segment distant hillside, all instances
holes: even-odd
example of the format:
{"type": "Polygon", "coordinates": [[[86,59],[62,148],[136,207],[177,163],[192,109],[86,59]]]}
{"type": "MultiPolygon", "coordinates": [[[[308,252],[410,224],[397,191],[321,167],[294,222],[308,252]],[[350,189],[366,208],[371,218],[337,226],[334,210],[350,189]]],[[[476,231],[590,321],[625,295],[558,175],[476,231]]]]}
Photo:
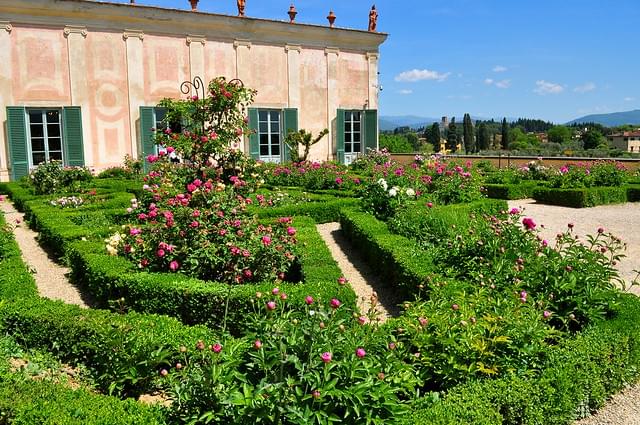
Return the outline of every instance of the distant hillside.
{"type": "Polygon", "coordinates": [[[629,124],[640,124],[640,110],[634,110],[632,111],[611,113],[607,114],[598,114],[588,115],[571,121],[567,123],[568,125],[576,123],[598,123],[604,126],[611,127],[629,124]]]}
{"type": "Polygon", "coordinates": [[[426,117],[412,116],[380,116],[379,122],[380,130],[383,131],[388,131],[393,130],[398,127],[408,126],[412,128],[418,128],[440,121],[440,119],[426,117]]]}

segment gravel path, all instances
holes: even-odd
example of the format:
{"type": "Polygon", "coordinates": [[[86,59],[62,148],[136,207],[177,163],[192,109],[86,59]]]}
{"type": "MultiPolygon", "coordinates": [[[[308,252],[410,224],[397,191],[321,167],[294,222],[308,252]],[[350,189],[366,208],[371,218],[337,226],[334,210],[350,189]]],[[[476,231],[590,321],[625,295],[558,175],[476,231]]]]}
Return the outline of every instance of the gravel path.
{"type": "Polygon", "coordinates": [[[60,300],[70,304],[74,304],[84,307],[88,307],[83,300],[77,288],[70,283],[67,277],[69,269],[61,266],[51,259],[38,243],[37,238],[37,233],[28,228],[24,221],[24,214],[17,211],[9,201],[5,200],[0,202],[0,209],[5,215],[7,223],[13,227],[15,238],[22,252],[23,259],[30,269],[34,271],[34,277],[40,295],[49,299],[60,300]]]}
{"type": "Polygon", "coordinates": [[[358,307],[362,313],[366,313],[371,307],[371,294],[376,291],[378,298],[376,309],[379,314],[379,318],[382,322],[389,317],[398,315],[400,310],[398,304],[402,301],[385,285],[368,265],[364,258],[352,246],[350,242],[340,230],[340,224],[335,222],[317,225],[318,231],[330,250],[334,259],[338,264],[344,276],[349,282],[358,298],[358,307]]]}
{"type": "MultiPolygon", "coordinates": [[[[541,236],[550,241],[554,240],[557,233],[566,231],[568,222],[574,224],[573,232],[583,240],[587,234],[595,234],[598,228],[601,227],[619,237],[627,244],[626,257],[621,260],[617,267],[622,277],[629,283],[633,281],[637,275],[633,270],[640,270],[640,203],[631,203],[599,206],[579,209],[538,204],[532,199],[509,201],[509,208],[517,207],[524,208],[524,215],[533,218],[538,225],[545,225],[541,230],[541,236]]],[[[640,384],[637,384],[613,396],[609,402],[594,415],[576,422],[574,425],[640,425],[640,384]]],[[[640,296],[640,286],[633,286],[629,291],[640,296]]]]}

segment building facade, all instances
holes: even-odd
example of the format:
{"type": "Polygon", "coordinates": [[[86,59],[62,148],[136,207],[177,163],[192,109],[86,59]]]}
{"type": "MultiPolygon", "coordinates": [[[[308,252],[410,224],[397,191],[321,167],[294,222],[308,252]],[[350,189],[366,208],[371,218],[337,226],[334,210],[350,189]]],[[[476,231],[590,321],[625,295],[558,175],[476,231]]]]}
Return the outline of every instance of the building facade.
{"type": "Polygon", "coordinates": [[[640,130],[632,131],[608,135],[607,137],[611,145],[616,148],[624,151],[631,152],[640,153],[640,130]]]}
{"type": "Polygon", "coordinates": [[[368,147],[377,148],[378,69],[379,47],[388,36],[380,33],[162,8],[82,0],[0,0],[0,122],[4,123],[0,137],[0,180],[18,179],[43,160],[58,159],[69,165],[84,165],[98,170],[121,164],[125,155],[139,158],[149,153],[149,131],[163,115],[155,106],[163,98],[184,96],[180,91],[181,83],[199,77],[206,82],[218,76],[241,79],[246,86],[258,90],[249,114],[250,124],[257,132],[245,138],[243,149],[254,158],[269,161],[285,161],[283,141],[286,131],[303,128],[316,134],[327,127],[330,135],[312,147],[310,159],[349,161],[368,147]]]}

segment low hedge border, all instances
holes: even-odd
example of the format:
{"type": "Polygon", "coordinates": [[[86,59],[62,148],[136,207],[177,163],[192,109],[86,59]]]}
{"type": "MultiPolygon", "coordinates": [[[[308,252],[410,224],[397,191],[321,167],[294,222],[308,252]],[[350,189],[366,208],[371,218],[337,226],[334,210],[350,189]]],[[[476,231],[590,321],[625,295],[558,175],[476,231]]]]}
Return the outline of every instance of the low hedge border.
{"type": "Polygon", "coordinates": [[[539,187],[540,182],[534,181],[528,181],[517,184],[488,184],[484,185],[487,197],[495,199],[516,200],[530,198],[533,196],[533,192],[539,187]]]}
{"type": "Polygon", "coordinates": [[[635,185],[631,185],[627,186],[627,201],[630,202],[640,202],[640,184],[633,184],[635,185]]]}
{"type": "Polygon", "coordinates": [[[342,231],[369,261],[369,265],[387,282],[389,286],[400,292],[404,299],[408,299],[419,291],[419,286],[424,283],[434,272],[434,266],[429,255],[420,247],[418,243],[400,235],[392,234],[385,223],[377,219],[370,214],[354,209],[342,209],[340,217],[340,222],[342,231]]]}
{"type": "Polygon", "coordinates": [[[473,381],[455,388],[439,401],[426,398],[416,400],[414,414],[406,420],[406,424],[443,425],[474,424],[479,425],[554,424],[570,424],[603,405],[609,396],[638,379],[640,372],[640,300],[633,295],[623,295],[619,309],[612,319],[595,324],[560,346],[551,348],[546,367],[539,375],[531,378],[513,376],[494,380],[473,381]]]}
{"type": "Polygon", "coordinates": [[[627,187],[594,187],[592,188],[558,189],[554,188],[538,188],[534,190],[533,197],[536,201],[546,204],[578,208],[591,207],[601,205],[627,202],[627,187]]]}
{"type": "MultiPolygon", "coordinates": [[[[256,292],[269,293],[274,286],[273,282],[251,285],[231,286],[203,281],[177,274],[139,272],[130,262],[124,259],[107,255],[102,238],[113,232],[109,226],[89,228],[73,223],[70,218],[78,214],[104,214],[111,210],[85,209],[60,210],[39,199],[22,202],[33,228],[40,232],[40,238],[44,245],[51,248],[59,256],[64,256],[72,269],[74,280],[86,289],[98,307],[108,308],[111,301],[123,298],[127,307],[138,312],[162,314],[174,317],[189,325],[204,324],[213,328],[223,328],[227,299],[229,303],[226,325],[228,330],[237,335],[242,333],[242,317],[254,307],[256,292]]],[[[314,219],[307,217],[294,217],[294,225],[298,230],[297,238],[301,247],[300,264],[303,283],[279,283],[280,288],[288,294],[293,303],[302,305],[307,294],[319,299],[338,298],[349,307],[356,307],[356,295],[350,287],[341,286],[336,282],[341,275],[341,271],[317,231],[314,219]]],[[[111,197],[121,206],[124,201],[129,202],[132,195],[117,193],[111,197]]],[[[325,203],[311,204],[307,207],[320,214],[325,203]]],[[[345,205],[342,199],[327,214],[336,215],[339,207],[345,205]]]]}
{"type": "MultiPolygon", "coordinates": [[[[176,274],[139,272],[127,259],[107,255],[102,244],[81,240],[67,244],[67,255],[75,280],[87,289],[99,306],[107,307],[110,300],[124,298],[126,306],[138,312],[163,314],[178,318],[185,324],[203,324],[215,328],[222,328],[227,299],[229,303],[226,325],[228,330],[237,335],[242,333],[243,315],[255,308],[256,292],[269,293],[274,287],[273,281],[257,284],[232,286],[204,281],[176,274]]],[[[336,282],[341,275],[340,269],[318,233],[313,219],[306,217],[295,217],[293,223],[297,230],[298,243],[302,246],[300,261],[301,272],[304,279],[303,283],[278,283],[279,288],[287,294],[294,305],[303,305],[305,296],[310,295],[325,300],[336,297],[350,307],[356,306],[356,295],[350,287],[341,286],[336,282]]]]}
{"type": "Polygon", "coordinates": [[[72,389],[63,385],[41,380],[37,381],[25,381],[9,373],[0,375],[0,421],[17,425],[50,424],[80,425],[91,424],[128,425],[132,424],[151,425],[166,424],[162,410],[157,407],[148,407],[131,399],[121,400],[115,397],[99,395],[93,393],[85,389],[72,389]]]}
{"type": "Polygon", "coordinates": [[[259,209],[260,208],[252,207],[248,210],[262,218],[267,218],[293,216],[308,216],[314,219],[318,223],[322,223],[335,222],[339,220],[340,210],[344,208],[354,207],[360,202],[356,199],[350,198],[336,198],[332,196],[327,196],[311,202],[284,206],[259,209]]]}

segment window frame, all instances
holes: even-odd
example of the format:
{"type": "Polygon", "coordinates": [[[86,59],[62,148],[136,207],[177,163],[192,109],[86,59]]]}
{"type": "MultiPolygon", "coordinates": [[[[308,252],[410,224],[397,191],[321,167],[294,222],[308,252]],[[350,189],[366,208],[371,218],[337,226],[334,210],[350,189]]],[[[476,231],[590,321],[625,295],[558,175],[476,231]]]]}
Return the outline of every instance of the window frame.
{"type": "Polygon", "coordinates": [[[359,110],[352,109],[348,110],[344,110],[344,149],[345,155],[351,155],[355,154],[358,155],[363,154],[363,147],[364,143],[363,136],[363,126],[364,122],[363,115],[363,111],[359,110]],[[354,126],[357,122],[359,129],[354,131],[354,126]],[[360,146],[358,150],[354,149],[356,142],[360,146]],[[358,141],[354,142],[354,135],[358,135],[358,141]],[[357,113],[358,119],[353,119],[357,113]],[[349,150],[346,148],[349,147],[349,150]]]}
{"type": "Polygon", "coordinates": [[[29,169],[34,169],[40,164],[34,164],[33,155],[33,145],[31,128],[32,124],[31,119],[31,112],[37,111],[41,113],[42,121],[43,122],[34,124],[41,124],[43,129],[43,134],[42,138],[44,146],[44,151],[34,151],[37,152],[44,152],[45,156],[44,162],[48,162],[51,161],[50,155],[48,129],[49,124],[46,116],[47,112],[56,111],[58,115],[59,136],[57,137],[60,141],[60,149],[52,152],[60,152],[61,156],[59,160],[64,165],[66,156],[64,146],[64,132],[63,109],[62,107],[26,107],[25,110],[26,119],[25,124],[27,141],[28,165],[29,169]]]}
{"type": "Polygon", "coordinates": [[[256,108],[258,117],[257,126],[258,148],[258,155],[261,161],[270,162],[281,163],[284,149],[283,130],[284,111],[282,109],[270,108],[256,108]],[[271,120],[273,113],[277,114],[278,120],[278,127],[277,132],[273,130],[272,125],[276,122],[271,120]],[[275,135],[278,139],[278,154],[273,154],[273,148],[276,144],[272,142],[275,135]],[[262,155],[262,146],[267,146],[268,152],[266,155],[262,155]],[[262,136],[267,135],[268,143],[265,145],[262,142],[262,136]],[[266,133],[261,130],[261,124],[267,124],[267,129],[266,133]],[[267,113],[267,120],[265,121],[261,119],[263,113],[267,113]]]}

